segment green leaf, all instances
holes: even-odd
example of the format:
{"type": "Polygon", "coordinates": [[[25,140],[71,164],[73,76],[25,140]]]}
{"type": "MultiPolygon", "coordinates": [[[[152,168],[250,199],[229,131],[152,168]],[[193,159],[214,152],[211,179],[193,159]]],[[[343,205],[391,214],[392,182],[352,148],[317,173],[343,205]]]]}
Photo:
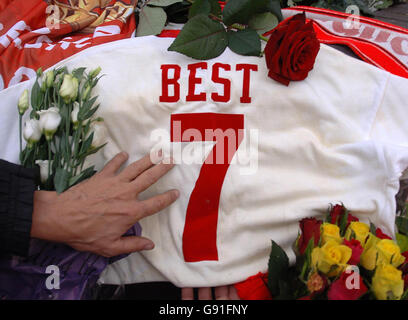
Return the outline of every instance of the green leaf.
{"type": "Polygon", "coordinates": [[[87,69],[85,67],[74,69],[72,73],[74,77],[78,79],[78,80],[82,80],[81,79],[84,73],[84,71],[87,69]]]}
{"type": "Polygon", "coordinates": [[[275,15],[277,17],[279,21],[281,21],[283,20],[283,16],[282,13],[280,0],[269,0],[268,9],[268,11],[275,15]]]}
{"type": "Polygon", "coordinates": [[[403,234],[408,235],[408,218],[399,216],[397,216],[396,219],[396,223],[398,230],[398,232],[403,234]]]}
{"type": "Polygon", "coordinates": [[[211,13],[216,16],[219,17],[221,16],[222,12],[220,5],[218,1],[219,0],[209,0],[209,1],[211,5],[211,13]]]}
{"type": "Polygon", "coordinates": [[[261,41],[256,31],[249,29],[246,29],[235,32],[236,31],[228,31],[228,47],[234,52],[241,55],[250,56],[260,56],[261,50],[261,41]]]}
{"type": "Polygon", "coordinates": [[[146,6],[139,12],[139,21],[136,32],[136,36],[138,37],[152,35],[156,35],[160,33],[163,29],[165,25],[167,17],[165,12],[162,8],[158,7],[152,7],[146,6]]]}
{"type": "Polygon", "coordinates": [[[31,93],[31,105],[33,109],[33,113],[35,111],[37,111],[41,104],[41,96],[42,96],[40,87],[38,81],[39,80],[36,80],[32,88],[31,93]]]}
{"type": "Polygon", "coordinates": [[[168,49],[168,51],[175,51],[199,60],[205,60],[217,57],[223,53],[228,44],[227,33],[223,25],[212,20],[205,15],[197,15],[187,22],[175,40],[168,49]]]}
{"type": "Polygon", "coordinates": [[[374,236],[376,233],[376,229],[377,229],[375,225],[371,222],[370,223],[370,234],[371,232],[374,236]]]}
{"type": "Polygon", "coordinates": [[[277,17],[273,14],[269,12],[265,12],[265,13],[256,14],[249,20],[248,25],[251,29],[255,30],[257,33],[261,35],[273,29],[277,26],[279,22],[277,17]]]}
{"type": "Polygon", "coordinates": [[[398,233],[396,235],[396,239],[397,243],[401,250],[401,252],[403,252],[408,251],[408,236],[398,233]]]}
{"type": "Polygon", "coordinates": [[[179,2],[181,2],[184,0],[151,0],[147,2],[148,5],[153,6],[162,7],[166,7],[179,2]]]}
{"type": "Polygon", "coordinates": [[[93,176],[96,171],[94,170],[94,166],[92,166],[86,169],[76,176],[71,178],[69,181],[69,187],[73,186],[93,176]]]}
{"type": "Polygon", "coordinates": [[[285,279],[289,266],[289,260],[284,250],[272,240],[272,247],[269,260],[268,267],[268,286],[270,290],[273,297],[278,296],[280,292],[279,282],[285,279]]]}
{"type": "Polygon", "coordinates": [[[235,23],[247,24],[249,20],[254,14],[259,13],[266,12],[269,10],[270,0],[233,0],[227,2],[224,8],[223,13],[223,21],[227,26],[231,25],[235,23]]]}
{"type": "Polygon", "coordinates": [[[54,178],[54,185],[57,192],[59,194],[63,192],[68,188],[70,177],[70,173],[64,169],[62,168],[57,168],[56,171],[54,178]]]}
{"type": "Polygon", "coordinates": [[[188,18],[190,19],[195,16],[199,14],[202,14],[209,15],[211,11],[211,5],[209,1],[210,0],[195,0],[190,8],[188,18]]]}
{"type": "Polygon", "coordinates": [[[348,210],[344,208],[344,212],[342,216],[340,221],[339,222],[340,235],[343,236],[345,234],[348,222],[349,211],[348,210]]]}

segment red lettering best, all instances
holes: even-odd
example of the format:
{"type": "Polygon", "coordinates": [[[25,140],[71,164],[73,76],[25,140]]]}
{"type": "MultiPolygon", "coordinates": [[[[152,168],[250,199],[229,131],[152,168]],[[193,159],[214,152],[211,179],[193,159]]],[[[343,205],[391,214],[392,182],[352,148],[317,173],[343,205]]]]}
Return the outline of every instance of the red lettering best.
{"type": "MultiPolygon", "coordinates": [[[[161,66],[162,76],[162,91],[158,101],[163,102],[167,102],[174,103],[180,101],[180,90],[181,66],[174,64],[166,64],[161,66]],[[173,75],[170,77],[170,69],[174,71],[173,75]],[[171,87],[174,91],[170,94],[171,87]]],[[[219,94],[218,92],[212,92],[210,96],[212,101],[225,103],[230,101],[231,97],[231,80],[220,76],[220,69],[230,72],[232,68],[229,64],[218,63],[214,63],[211,69],[211,79],[213,83],[219,84],[223,85],[223,94],[219,94]]],[[[203,79],[197,76],[197,70],[207,70],[208,66],[207,62],[197,62],[199,63],[189,64],[187,67],[189,73],[188,82],[188,89],[186,97],[186,102],[195,101],[207,101],[207,92],[202,92],[196,93],[197,86],[203,82],[203,79]]],[[[242,76],[242,94],[240,98],[240,103],[251,103],[250,88],[250,83],[251,71],[258,71],[258,66],[254,64],[237,64],[235,71],[243,71],[242,76]]]]}

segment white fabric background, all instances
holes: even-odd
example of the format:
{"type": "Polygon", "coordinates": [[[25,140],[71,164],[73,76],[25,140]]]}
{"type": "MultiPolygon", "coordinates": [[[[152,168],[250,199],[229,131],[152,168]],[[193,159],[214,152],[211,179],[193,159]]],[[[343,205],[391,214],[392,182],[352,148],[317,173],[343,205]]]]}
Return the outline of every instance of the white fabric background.
{"type": "MultiPolygon", "coordinates": [[[[144,236],[151,238],[157,246],[153,251],[133,254],[107,268],[101,277],[100,282],[115,284],[168,280],[179,286],[215,286],[239,282],[260,271],[266,271],[271,239],[283,246],[292,257],[291,246],[298,232],[298,221],[304,217],[319,216],[325,213],[329,203],[342,202],[361,219],[375,223],[388,233],[394,232],[395,204],[394,197],[399,187],[399,177],[408,164],[408,129],[407,124],[408,80],[395,76],[322,45],[314,69],[304,82],[292,82],[288,88],[268,78],[264,58],[238,56],[227,49],[220,57],[208,61],[209,69],[198,74],[205,79],[199,90],[207,91],[207,102],[185,102],[188,76],[187,64],[198,62],[177,53],[165,51],[173,40],[153,37],[145,37],[119,41],[88,49],[60,63],[71,68],[85,66],[91,68],[101,66],[104,74],[96,89],[101,107],[98,115],[104,117],[110,136],[110,141],[99,161],[104,161],[121,149],[130,153],[130,161],[136,160],[151,150],[155,143],[150,137],[152,131],[159,128],[169,131],[171,114],[208,112],[245,114],[245,128],[259,130],[258,171],[251,175],[240,175],[244,165],[231,165],[224,181],[220,201],[217,240],[219,261],[184,263],[181,240],[188,200],[202,165],[177,165],[168,175],[141,196],[145,197],[177,187],[181,193],[180,199],[169,208],[158,214],[141,221],[144,236]],[[181,100],[177,103],[161,103],[161,64],[177,64],[181,66],[181,100]],[[219,89],[211,81],[211,67],[214,62],[229,63],[233,70],[221,74],[232,80],[231,99],[228,103],[213,103],[208,94],[219,89]],[[241,104],[242,72],[235,72],[236,63],[258,64],[258,72],[251,72],[251,104],[241,104]]],[[[18,159],[18,115],[16,109],[17,100],[22,91],[33,84],[30,80],[0,92],[1,109],[0,116],[0,157],[15,163],[18,159]]]]}

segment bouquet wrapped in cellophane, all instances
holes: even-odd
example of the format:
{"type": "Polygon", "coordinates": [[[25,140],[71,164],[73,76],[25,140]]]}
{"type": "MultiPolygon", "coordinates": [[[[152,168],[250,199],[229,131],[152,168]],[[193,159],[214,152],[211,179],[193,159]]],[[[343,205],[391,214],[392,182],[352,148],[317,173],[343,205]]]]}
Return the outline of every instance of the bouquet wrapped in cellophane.
{"type": "MultiPolygon", "coordinates": [[[[92,96],[92,90],[99,82],[100,67],[87,73],[85,68],[78,68],[69,73],[66,67],[51,70],[44,74],[41,70],[37,70],[37,77],[31,90],[25,90],[18,101],[18,110],[20,117],[20,161],[23,166],[29,168],[39,167],[40,174],[39,189],[54,191],[61,193],[95,174],[95,167],[87,161],[88,157],[102,149],[105,144],[105,129],[102,119],[94,116],[98,109],[97,98],[92,96]],[[23,140],[27,143],[23,149],[23,140]]],[[[48,242],[32,238],[30,245],[29,256],[25,258],[14,256],[0,258],[0,298],[5,299],[86,299],[94,297],[96,283],[105,266],[122,257],[107,258],[86,252],[79,252],[64,244],[48,242]],[[47,286],[51,270],[57,271],[58,282],[47,286]]],[[[140,235],[140,227],[137,223],[125,235],[140,235]]]]}

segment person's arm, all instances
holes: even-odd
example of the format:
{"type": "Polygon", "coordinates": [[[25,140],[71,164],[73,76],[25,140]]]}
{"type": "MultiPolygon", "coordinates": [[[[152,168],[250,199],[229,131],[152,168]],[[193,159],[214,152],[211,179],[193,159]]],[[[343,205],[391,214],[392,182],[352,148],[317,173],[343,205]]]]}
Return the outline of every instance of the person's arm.
{"type": "Polygon", "coordinates": [[[39,173],[38,169],[28,169],[18,165],[13,164],[0,159],[0,254],[12,254],[22,256],[26,256],[28,253],[31,227],[32,221],[33,195],[37,187],[36,183],[39,173]]]}
{"type": "Polygon", "coordinates": [[[115,157],[99,172],[89,179],[71,188],[59,195],[55,192],[36,190],[35,184],[36,172],[2,161],[0,169],[0,244],[0,253],[8,253],[20,255],[27,255],[30,236],[48,241],[65,243],[80,251],[87,251],[108,257],[143,250],[150,250],[154,248],[154,243],[150,240],[142,237],[132,236],[121,237],[137,222],[144,217],[161,211],[175,201],[179,195],[178,190],[171,190],[143,201],[137,199],[138,194],[148,188],[173,168],[173,164],[160,163],[156,165],[152,163],[149,155],[131,164],[118,174],[119,169],[128,160],[128,155],[124,151],[115,157]]]}

